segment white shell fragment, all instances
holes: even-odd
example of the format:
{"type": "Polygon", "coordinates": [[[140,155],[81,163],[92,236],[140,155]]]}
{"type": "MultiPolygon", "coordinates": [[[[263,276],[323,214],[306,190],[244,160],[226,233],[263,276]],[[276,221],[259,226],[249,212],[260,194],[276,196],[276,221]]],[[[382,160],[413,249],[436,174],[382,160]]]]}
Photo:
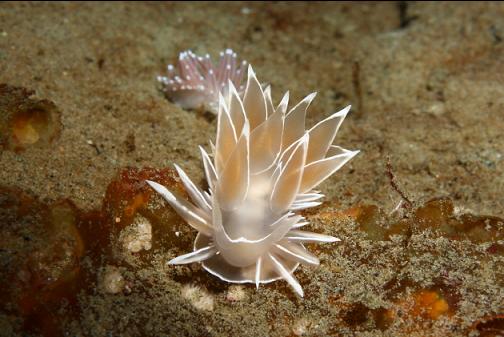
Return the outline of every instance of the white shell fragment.
{"type": "Polygon", "coordinates": [[[217,114],[219,98],[220,93],[226,94],[229,90],[229,81],[241,92],[245,88],[241,85],[247,62],[237,60],[237,54],[230,49],[220,52],[220,57],[218,63],[214,65],[209,55],[202,56],[198,56],[189,50],[180,53],[177,65],[167,65],[167,76],[158,76],[157,79],[161,84],[168,99],[184,109],[191,109],[204,108],[213,113],[217,114]]]}
{"type": "Polygon", "coordinates": [[[305,127],[306,110],[316,94],[310,94],[287,113],[289,94],[285,94],[277,108],[272,108],[270,87],[263,89],[249,65],[247,85],[242,99],[238,93],[232,80],[228,81],[229,90],[219,97],[217,134],[213,159],[200,147],[209,191],[203,191],[193,183],[180,167],[175,166],[192,202],[179,197],[156,182],[146,181],[199,233],[196,239],[193,252],[172,259],[168,264],[183,264],[200,262],[207,271],[225,281],[235,283],[266,283],[284,278],[299,296],[303,296],[303,290],[293,274],[299,264],[317,266],[319,259],[306,250],[304,243],[332,243],[340,240],[331,236],[304,231],[300,228],[309,223],[295,211],[320,205],[323,195],[313,189],[345,164],[359,152],[346,150],[332,144],[339,127],[349,111],[349,106],[325,119],[307,131],[305,127]]]}

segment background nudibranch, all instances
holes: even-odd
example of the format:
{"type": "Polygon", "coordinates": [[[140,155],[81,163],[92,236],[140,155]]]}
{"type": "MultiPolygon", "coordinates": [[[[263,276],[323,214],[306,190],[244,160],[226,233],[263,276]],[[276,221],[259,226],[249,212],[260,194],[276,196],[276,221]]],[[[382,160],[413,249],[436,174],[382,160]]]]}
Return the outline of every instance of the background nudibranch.
{"type": "Polygon", "coordinates": [[[335,237],[304,231],[300,228],[308,223],[297,211],[319,205],[323,195],[313,189],[341,167],[359,152],[347,150],[332,144],[338,130],[349,110],[349,106],[325,119],[306,131],[305,126],[306,111],[316,94],[310,94],[287,112],[289,96],[287,91],[277,107],[273,107],[270,90],[263,90],[250,65],[247,82],[242,100],[232,80],[228,81],[229,90],[225,95],[219,94],[217,135],[212,160],[205,150],[200,146],[207,183],[210,189],[204,191],[194,184],[179,166],[174,165],[192,201],[190,202],[152,181],[147,182],[198,232],[193,252],[172,259],[168,264],[183,264],[200,262],[207,271],[225,281],[236,283],[266,283],[285,278],[299,296],[303,296],[303,289],[292,274],[300,264],[319,265],[319,260],[304,247],[304,243],[320,243],[340,241],[335,237]]]}
{"type": "Polygon", "coordinates": [[[202,108],[217,114],[219,97],[219,94],[227,95],[229,88],[228,83],[233,83],[240,93],[243,89],[242,80],[247,65],[246,61],[237,61],[237,54],[230,49],[224,51],[220,52],[220,57],[218,63],[214,65],[209,54],[202,56],[198,56],[189,50],[180,53],[177,65],[168,64],[167,68],[167,76],[158,76],[157,78],[160,83],[167,98],[184,109],[195,109],[202,108]]]}

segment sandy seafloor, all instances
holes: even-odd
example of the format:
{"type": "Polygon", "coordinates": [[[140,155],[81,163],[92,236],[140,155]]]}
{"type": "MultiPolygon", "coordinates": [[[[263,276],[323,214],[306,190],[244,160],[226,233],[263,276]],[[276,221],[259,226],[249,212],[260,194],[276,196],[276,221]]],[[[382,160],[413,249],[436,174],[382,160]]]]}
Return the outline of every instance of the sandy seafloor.
{"type": "MultiPolygon", "coordinates": [[[[336,144],[362,152],[320,187],[328,201],[317,212],[337,211],[364,204],[374,204],[389,213],[401,198],[392,188],[385,170],[388,156],[401,189],[417,205],[436,197],[449,197],[461,211],[504,217],[504,20],[504,4],[500,3],[242,3],[29,3],[1,2],[0,7],[0,83],[34,90],[34,98],[52,101],[60,112],[61,130],[53,141],[16,151],[6,148],[0,153],[0,185],[18,188],[47,203],[64,198],[72,200],[80,210],[100,209],[107,185],[126,166],[164,168],[178,162],[196,182],[202,182],[203,174],[198,147],[214,137],[216,121],[203,114],[178,108],[163,96],[154,78],[185,49],[216,56],[220,50],[231,48],[253,65],[260,81],[271,83],[275,102],[289,89],[294,103],[315,90],[319,93],[308,113],[309,126],[350,103],[353,107],[337,136],[336,144]]],[[[66,336],[409,336],[460,336],[490,332],[471,328],[480,318],[504,314],[503,254],[491,255],[484,251],[489,245],[446,239],[429,230],[411,236],[406,247],[400,239],[373,241],[351,221],[325,221],[315,215],[313,230],[340,237],[343,242],[320,249],[321,267],[300,269],[296,274],[306,292],[304,300],[294,296],[284,281],[261,287],[258,291],[254,286],[230,287],[195,266],[167,267],[164,262],[189,248],[195,231],[183,231],[179,246],[154,248],[141,260],[133,258],[121,272],[131,286],[131,294],[112,294],[97,290],[79,297],[80,316],[61,321],[66,336]],[[408,279],[419,288],[429,288],[443,272],[457,281],[458,301],[452,313],[435,319],[399,317],[385,329],[378,328],[371,311],[393,305],[384,286],[394,277],[408,279]],[[196,284],[197,300],[187,291],[196,284]]],[[[22,319],[2,312],[0,335],[21,335],[22,319]]]]}

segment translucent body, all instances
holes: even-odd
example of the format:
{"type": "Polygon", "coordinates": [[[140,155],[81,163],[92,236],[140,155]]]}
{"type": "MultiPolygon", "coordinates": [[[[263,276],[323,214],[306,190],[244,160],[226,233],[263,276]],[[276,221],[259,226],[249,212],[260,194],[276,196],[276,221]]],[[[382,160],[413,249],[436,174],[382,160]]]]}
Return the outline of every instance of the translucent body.
{"type": "Polygon", "coordinates": [[[205,150],[201,148],[206,177],[209,187],[209,191],[201,191],[177,165],[176,168],[191,198],[191,203],[177,196],[155,182],[148,181],[198,233],[193,252],[170,260],[171,264],[201,262],[206,270],[225,281],[238,283],[253,282],[257,285],[284,278],[299,295],[304,296],[301,287],[292,274],[300,263],[318,265],[318,259],[306,250],[302,243],[309,242],[334,242],[340,240],[333,237],[299,230],[306,222],[302,216],[296,215],[296,211],[319,205],[323,195],[313,191],[318,184],[340,168],[359,152],[346,150],[332,144],[338,129],[350,107],[345,108],[322,121],[306,132],[305,125],[306,110],[316,94],[309,95],[287,113],[288,92],[275,110],[273,106],[269,87],[263,90],[250,66],[247,84],[242,100],[230,80],[227,98],[221,95],[219,101],[217,134],[212,161],[205,150]]]}
{"type": "Polygon", "coordinates": [[[224,50],[226,51],[221,52],[219,61],[215,66],[212,62],[209,55],[202,56],[198,56],[189,50],[180,53],[178,62],[176,66],[168,65],[167,70],[167,76],[158,76],[158,80],[163,86],[163,90],[168,98],[176,104],[185,109],[194,109],[202,107],[212,112],[217,113],[219,93],[227,93],[229,89],[228,84],[229,81],[240,90],[242,89],[241,84],[247,61],[238,62],[236,53],[229,49],[224,50]]]}

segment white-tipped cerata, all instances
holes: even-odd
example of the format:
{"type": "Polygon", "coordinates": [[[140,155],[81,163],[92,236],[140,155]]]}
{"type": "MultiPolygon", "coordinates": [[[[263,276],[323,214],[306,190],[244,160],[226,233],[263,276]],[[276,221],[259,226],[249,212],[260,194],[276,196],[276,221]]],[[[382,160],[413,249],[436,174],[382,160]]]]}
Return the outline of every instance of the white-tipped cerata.
{"type": "Polygon", "coordinates": [[[167,65],[167,76],[158,76],[157,79],[160,83],[167,98],[184,109],[192,109],[203,108],[213,113],[217,114],[219,99],[219,94],[226,96],[231,89],[231,85],[239,91],[242,92],[244,88],[242,81],[247,65],[246,61],[238,62],[236,53],[229,49],[224,50],[226,51],[221,52],[219,62],[214,65],[209,55],[199,56],[188,50],[180,53],[177,65],[167,65]]]}
{"type": "Polygon", "coordinates": [[[214,247],[209,246],[202,248],[187,254],[182,255],[175,258],[169,261],[168,264],[187,264],[195,262],[201,262],[209,258],[214,255],[217,251],[215,247],[214,247]]]}
{"type": "MultiPolygon", "coordinates": [[[[284,278],[299,296],[304,296],[301,286],[292,274],[300,264],[316,266],[320,263],[317,257],[308,252],[304,243],[331,243],[339,241],[336,237],[301,230],[309,222],[295,212],[320,205],[323,194],[313,189],[359,153],[332,144],[339,128],[349,110],[350,106],[328,117],[307,131],[305,125],[306,111],[315,97],[315,93],[309,95],[288,111],[289,93],[285,94],[275,109],[271,97],[271,86],[263,89],[250,65],[246,87],[239,94],[234,82],[229,79],[227,89],[218,95],[217,135],[212,158],[200,147],[208,190],[203,190],[194,184],[179,166],[175,167],[190,198],[190,202],[155,182],[147,181],[152,188],[162,195],[180,216],[199,232],[195,241],[193,252],[171,259],[168,264],[183,264],[200,262],[205,270],[227,282],[263,284],[284,278]]],[[[190,53],[183,58],[191,58],[190,53]]]]}

